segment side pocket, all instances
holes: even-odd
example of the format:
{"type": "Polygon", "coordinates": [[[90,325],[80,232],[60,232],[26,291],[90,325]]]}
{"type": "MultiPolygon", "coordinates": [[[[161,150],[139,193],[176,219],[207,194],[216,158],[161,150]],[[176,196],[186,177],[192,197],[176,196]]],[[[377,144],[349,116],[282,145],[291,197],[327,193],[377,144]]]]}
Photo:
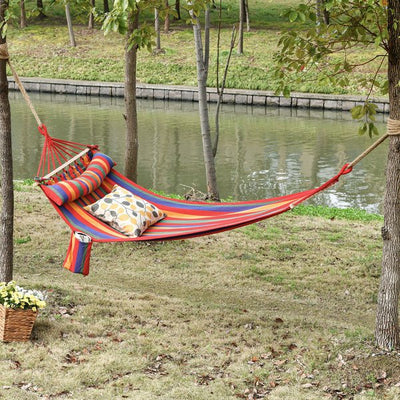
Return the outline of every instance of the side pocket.
{"type": "Polygon", "coordinates": [[[68,249],[66,257],[63,264],[63,267],[74,273],[79,273],[85,275],[89,275],[89,267],[92,244],[93,244],[91,237],[83,233],[79,232],[72,232],[68,249]]]}

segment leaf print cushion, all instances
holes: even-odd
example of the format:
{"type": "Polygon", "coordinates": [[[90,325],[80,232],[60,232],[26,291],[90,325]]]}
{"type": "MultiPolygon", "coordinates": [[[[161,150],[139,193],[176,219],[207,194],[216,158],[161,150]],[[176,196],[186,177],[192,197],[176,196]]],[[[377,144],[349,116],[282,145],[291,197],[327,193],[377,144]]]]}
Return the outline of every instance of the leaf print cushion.
{"type": "Polygon", "coordinates": [[[125,189],[115,184],[112,191],[101,199],[94,203],[83,207],[90,213],[120,232],[130,237],[137,237],[143,234],[145,230],[166,216],[166,214],[159,210],[156,206],[137,196],[125,189]]]}

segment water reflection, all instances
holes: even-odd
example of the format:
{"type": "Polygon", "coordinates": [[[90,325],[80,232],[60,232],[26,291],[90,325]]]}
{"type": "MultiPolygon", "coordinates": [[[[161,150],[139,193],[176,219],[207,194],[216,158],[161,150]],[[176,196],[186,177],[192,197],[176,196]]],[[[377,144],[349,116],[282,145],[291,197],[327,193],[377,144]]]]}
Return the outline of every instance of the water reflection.
{"type": "MultiPolygon", "coordinates": [[[[220,120],[221,135],[217,163],[218,183],[222,197],[242,200],[283,195],[315,187],[335,175],[344,163],[352,160],[373,142],[370,138],[357,136],[357,125],[347,112],[320,112],[312,110],[297,110],[242,106],[224,106],[220,120]]],[[[200,190],[205,190],[205,183],[200,130],[196,104],[143,100],[138,102],[140,139],[139,160],[139,184],[167,192],[185,193],[187,186],[194,186],[200,190]]],[[[122,170],[125,134],[122,99],[33,94],[32,99],[39,114],[53,136],[84,143],[96,143],[117,162],[122,170]]],[[[338,184],[315,197],[310,203],[341,207],[353,206],[380,213],[384,186],[384,172],[387,144],[383,144],[362,162],[338,184]]],[[[18,93],[11,93],[15,179],[35,176],[42,146],[42,138],[37,131],[34,119],[18,93]]],[[[384,131],[383,116],[378,127],[384,131]]]]}

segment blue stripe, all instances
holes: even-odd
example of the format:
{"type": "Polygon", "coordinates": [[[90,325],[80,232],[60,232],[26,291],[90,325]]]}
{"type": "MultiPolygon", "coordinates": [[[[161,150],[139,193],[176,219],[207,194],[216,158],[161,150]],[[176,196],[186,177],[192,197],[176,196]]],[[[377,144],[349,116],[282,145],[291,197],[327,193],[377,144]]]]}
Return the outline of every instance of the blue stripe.
{"type": "Polygon", "coordinates": [[[50,190],[60,198],[62,202],[63,203],[67,202],[69,199],[68,195],[64,189],[60,186],[57,184],[49,186],[46,187],[50,190]]]}
{"type": "Polygon", "coordinates": [[[90,227],[84,224],[78,219],[68,210],[63,206],[60,206],[59,209],[75,228],[80,231],[87,234],[93,238],[100,239],[115,239],[115,236],[112,236],[107,234],[103,234],[94,228],[90,228],[90,227]]]}
{"type": "Polygon", "coordinates": [[[82,273],[85,261],[86,250],[87,248],[87,244],[83,243],[81,243],[78,239],[74,239],[78,242],[77,247],[78,245],[78,250],[76,258],[74,264],[74,272],[77,273],[82,273]]]}
{"type": "Polygon", "coordinates": [[[203,210],[219,212],[235,212],[244,211],[267,204],[273,204],[282,200],[253,203],[248,204],[232,205],[233,204],[224,205],[224,203],[214,204],[192,204],[159,197],[142,190],[126,181],[121,179],[113,173],[112,169],[108,176],[112,181],[128,190],[134,194],[139,196],[153,203],[161,208],[163,205],[178,208],[184,210],[203,210]]]}

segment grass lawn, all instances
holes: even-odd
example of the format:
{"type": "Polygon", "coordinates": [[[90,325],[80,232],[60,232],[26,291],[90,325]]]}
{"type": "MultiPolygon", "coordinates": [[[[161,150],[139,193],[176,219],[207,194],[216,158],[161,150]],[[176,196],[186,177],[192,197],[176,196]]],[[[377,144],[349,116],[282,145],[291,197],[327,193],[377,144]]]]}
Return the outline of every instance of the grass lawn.
{"type": "Polygon", "coordinates": [[[0,399],[171,399],[175,400],[230,399],[397,399],[400,394],[400,362],[397,353],[383,355],[373,347],[373,332],[381,254],[380,217],[367,218],[357,212],[337,214],[337,219],[325,209],[324,216],[310,216],[306,206],[296,214],[290,212],[258,224],[225,233],[183,241],[131,244],[94,244],[90,275],[86,278],[61,269],[69,238],[69,230],[37,188],[17,185],[16,193],[15,278],[20,285],[48,291],[48,306],[38,317],[31,342],[2,344],[0,348],[0,399]]]}
{"type": "MultiPolygon", "coordinates": [[[[99,24],[93,31],[86,28],[87,11],[76,14],[74,18],[77,47],[72,49],[69,45],[68,33],[63,16],[63,9],[56,5],[47,9],[49,18],[44,21],[37,21],[32,17],[29,27],[23,30],[13,27],[9,28],[8,39],[11,57],[20,76],[108,81],[124,81],[124,38],[117,34],[110,34],[105,38],[99,24]]],[[[289,24],[280,13],[289,5],[297,4],[299,0],[249,0],[251,27],[250,32],[245,32],[244,55],[233,54],[226,84],[227,88],[270,90],[276,89],[272,73],[273,57],[281,31],[285,29],[301,29],[300,25],[289,24]]],[[[195,54],[192,29],[185,22],[184,20],[172,22],[170,33],[162,33],[161,43],[164,53],[155,55],[144,49],[139,52],[137,77],[140,82],[148,83],[197,85],[195,54]]],[[[340,88],[328,83],[317,83],[315,72],[302,71],[302,83],[294,85],[293,90],[305,92],[366,94],[354,79],[358,76],[368,74],[372,76],[375,66],[364,66],[354,73],[348,87],[340,88]]],[[[237,22],[237,1],[225,2],[222,19],[223,25],[221,41],[221,69],[225,64],[229,48],[232,25],[237,22]]],[[[211,34],[212,49],[208,85],[216,87],[216,31],[218,11],[213,9],[212,16],[213,28],[211,34]]],[[[349,56],[349,60],[361,63],[374,54],[374,50],[357,49],[349,56]]],[[[145,18],[152,25],[152,16],[148,14],[145,18]]]]}
{"type": "MultiPolygon", "coordinates": [[[[303,207],[258,224],[219,234],[182,241],[143,243],[94,244],[90,275],[84,278],[61,269],[69,239],[69,230],[37,188],[18,184],[16,188],[15,249],[15,278],[19,285],[47,291],[49,306],[38,316],[31,342],[0,344],[0,399],[26,400],[35,399],[111,400],[120,399],[210,400],[239,399],[294,399],[298,400],[341,399],[398,399],[400,395],[400,361],[398,352],[384,354],[374,348],[373,332],[381,259],[380,217],[367,215],[356,210],[343,211],[303,207]]],[[[76,26],[77,48],[69,48],[66,27],[50,20],[46,25],[31,24],[26,30],[10,29],[8,39],[13,62],[21,76],[31,76],[118,81],[123,80],[123,40],[117,35],[103,36],[102,32],[76,26]]],[[[245,56],[234,56],[228,86],[255,89],[274,89],[270,76],[271,56],[284,23],[279,16],[279,9],[295,0],[254,0],[249,7],[255,11],[252,31],[246,34],[245,56]]],[[[192,31],[174,23],[172,32],[161,37],[165,53],[157,56],[141,51],[137,77],[143,82],[196,85],[192,31]]],[[[335,92],[337,88],[316,86],[306,82],[297,90],[335,92]]],[[[225,55],[233,16],[224,20],[223,43],[225,55]]],[[[346,91],[355,94],[359,88],[350,86],[346,91]]],[[[237,14],[236,3],[232,2],[232,16],[237,14]]],[[[367,53],[358,52],[354,57],[365,58],[367,53]]],[[[82,15],[75,15],[76,22],[82,22],[82,15]]],[[[216,81],[212,71],[209,85],[216,81]]]]}

